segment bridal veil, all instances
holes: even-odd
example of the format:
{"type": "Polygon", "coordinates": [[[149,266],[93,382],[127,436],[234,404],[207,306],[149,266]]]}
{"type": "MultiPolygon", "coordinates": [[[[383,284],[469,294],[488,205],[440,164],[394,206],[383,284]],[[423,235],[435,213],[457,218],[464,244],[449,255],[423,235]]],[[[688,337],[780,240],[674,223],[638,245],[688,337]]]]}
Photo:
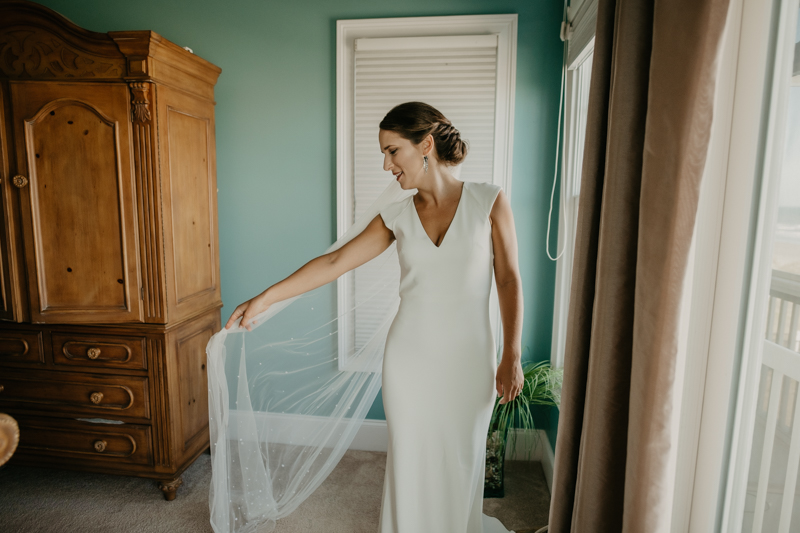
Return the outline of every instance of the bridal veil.
{"type": "MultiPolygon", "coordinates": [[[[273,306],[255,318],[252,332],[234,325],[230,330],[223,329],[210,339],[207,350],[212,477],[210,492],[211,525],[216,533],[240,533],[272,530],[277,520],[290,514],[325,480],[351,444],[381,386],[382,357],[387,333],[399,303],[397,255],[394,243],[383,254],[336,281],[273,306]]],[[[384,207],[409,195],[393,180],[380,196],[327,251],[334,251],[360,233],[384,207]]]]}

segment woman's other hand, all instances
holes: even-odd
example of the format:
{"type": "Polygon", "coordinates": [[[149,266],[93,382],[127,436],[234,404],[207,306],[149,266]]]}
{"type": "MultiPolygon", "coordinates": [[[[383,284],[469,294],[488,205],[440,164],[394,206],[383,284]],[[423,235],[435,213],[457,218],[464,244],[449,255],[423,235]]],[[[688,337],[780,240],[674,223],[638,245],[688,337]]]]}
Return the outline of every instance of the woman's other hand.
{"type": "Polygon", "coordinates": [[[251,332],[253,323],[251,323],[252,319],[256,316],[269,308],[271,304],[267,296],[267,290],[255,297],[237,306],[224,327],[228,329],[241,317],[240,327],[244,327],[251,332]]]}
{"type": "Polygon", "coordinates": [[[503,330],[503,356],[497,370],[496,385],[498,396],[502,396],[500,403],[504,404],[514,400],[522,390],[524,381],[521,363],[521,338],[523,314],[523,294],[518,265],[518,249],[513,216],[508,198],[501,189],[498,194],[491,211],[493,249],[494,253],[494,266],[503,330]]]}
{"type": "Polygon", "coordinates": [[[498,396],[502,396],[499,404],[504,404],[514,400],[521,393],[524,383],[524,378],[520,358],[513,358],[504,356],[498,366],[496,374],[496,388],[498,396]]]}

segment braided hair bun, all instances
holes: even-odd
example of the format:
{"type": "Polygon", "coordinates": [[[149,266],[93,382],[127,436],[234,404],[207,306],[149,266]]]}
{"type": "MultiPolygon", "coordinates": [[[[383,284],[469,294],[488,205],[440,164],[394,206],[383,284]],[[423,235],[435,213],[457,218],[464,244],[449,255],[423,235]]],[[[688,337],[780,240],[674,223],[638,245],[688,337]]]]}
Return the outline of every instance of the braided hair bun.
{"type": "Polygon", "coordinates": [[[432,106],[422,102],[408,102],[396,106],[388,112],[379,125],[380,129],[394,132],[416,144],[422,142],[429,134],[433,137],[438,160],[451,165],[459,165],[465,158],[468,151],[467,143],[461,139],[460,133],[444,115],[432,106]]]}

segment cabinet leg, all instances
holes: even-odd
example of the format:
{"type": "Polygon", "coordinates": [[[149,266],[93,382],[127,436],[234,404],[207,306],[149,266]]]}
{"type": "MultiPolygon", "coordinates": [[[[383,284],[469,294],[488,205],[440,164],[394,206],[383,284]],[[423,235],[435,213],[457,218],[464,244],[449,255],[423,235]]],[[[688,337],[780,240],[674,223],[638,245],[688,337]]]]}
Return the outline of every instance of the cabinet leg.
{"type": "Polygon", "coordinates": [[[164,492],[164,498],[168,501],[174,500],[176,496],[176,492],[178,488],[183,482],[181,477],[173,480],[159,481],[159,488],[164,492]]]}

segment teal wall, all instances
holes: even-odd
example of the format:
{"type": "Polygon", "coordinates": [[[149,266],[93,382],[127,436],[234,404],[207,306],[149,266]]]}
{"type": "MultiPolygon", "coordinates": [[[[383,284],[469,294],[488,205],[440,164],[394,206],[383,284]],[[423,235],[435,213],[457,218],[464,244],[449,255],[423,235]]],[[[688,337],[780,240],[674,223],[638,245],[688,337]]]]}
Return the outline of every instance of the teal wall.
{"type": "MultiPolygon", "coordinates": [[[[550,187],[553,174],[562,48],[559,33],[562,4],[559,0],[297,0],[291,1],[251,0],[43,0],[43,4],[59,12],[80,26],[97,31],[150,29],[221,67],[223,72],[216,87],[216,130],[223,322],[237,305],[293,271],[335,240],[335,23],[337,19],[515,13],[519,14],[512,203],[518,235],[525,304],[523,347],[525,359],[549,359],[555,273],[555,265],[547,259],[544,249],[550,187]]],[[[369,416],[383,419],[382,405],[378,401],[369,416]]]]}

